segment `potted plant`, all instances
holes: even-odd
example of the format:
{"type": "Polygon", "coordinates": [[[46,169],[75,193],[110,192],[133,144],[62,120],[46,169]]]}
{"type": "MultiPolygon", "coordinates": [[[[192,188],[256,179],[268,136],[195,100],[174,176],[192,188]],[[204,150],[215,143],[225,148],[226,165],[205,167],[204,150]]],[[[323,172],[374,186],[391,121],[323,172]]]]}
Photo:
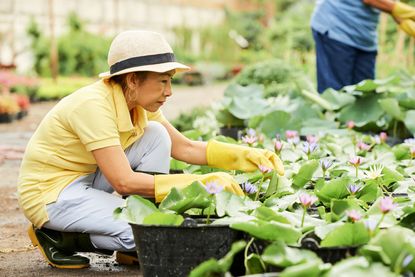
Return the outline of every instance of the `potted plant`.
{"type": "Polygon", "coordinates": [[[19,107],[17,103],[14,98],[13,98],[9,95],[0,95],[0,123],[9,123],[13,121],[16,117],[17,113],[19,112],[19,107]]]}
{"type": "Polygon", "coordinates": [[[219,215],[224,216],[234,213],[235,206],[228,206],[228,201],[242,205],[242,198],[225,191],[221,191],[221,186],[214,183],[209,183],[205,186],[199,182],[195,182],[180,191],[174,187],[158,207],[150,201],[136,195],[127,197],[126,206],[117,208],[114,212],[115,218],[127,220],[132,227],[140,264],[144,276],[186,276],[195,267],[202,262],[211,258],[219,259],[225,256],[231,248],[233,242],[237,241],[240,235],[237,231],[230,228],[228,224],[217,224],[211,216],[219,215]]]}

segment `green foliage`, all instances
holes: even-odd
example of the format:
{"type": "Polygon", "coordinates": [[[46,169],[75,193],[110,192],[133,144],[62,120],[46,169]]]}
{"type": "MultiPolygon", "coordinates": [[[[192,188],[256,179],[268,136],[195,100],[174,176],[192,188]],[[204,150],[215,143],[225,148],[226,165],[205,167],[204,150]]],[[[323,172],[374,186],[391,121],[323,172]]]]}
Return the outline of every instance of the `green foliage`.
{"type": "Polygon", "coordinates": [[[180,113],[178,117],[171,121],[172,125],[178,130],[182,132],[194,129],[193,128],[193,124],[195,119],[202,116],[206,114],[206,108],[200,107],[196,107],[194,108],[188,112],[186,112],[180,113]]]}
{"type": "MultiPolygon", "coordinates": [[[[108,66],[106,62],[108,49],[110,44],[110,40],[83,30],[83,22],[72,12],[68,19],[69,31],[57,39],[59,60],[59,73],[63,75],[72,75],[95,76],[99,73],[108,70],[108,66]]],[[[42,33],[36,22],[32,19],[27,29],[28,34],[32,40],[32,49],[35,59],[35,71],[42,76],[50,76],[49,62],[50,60],[50,39],[45,37],[42,33]]]]}

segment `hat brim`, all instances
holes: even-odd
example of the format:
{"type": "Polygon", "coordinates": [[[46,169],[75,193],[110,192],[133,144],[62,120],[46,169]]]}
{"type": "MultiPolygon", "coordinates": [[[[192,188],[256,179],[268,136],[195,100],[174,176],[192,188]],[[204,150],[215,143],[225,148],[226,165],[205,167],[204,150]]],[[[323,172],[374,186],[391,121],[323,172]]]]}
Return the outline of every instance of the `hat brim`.
{"type": "Polygon", "coordinates": [[[112,74],[109,71],[105,72],[99,74],[99,78],[107,79],[113,76],[119,75],[132,72],[141,71],[148,71],[161,73],[169,71],[174,69],[177,72],[182,72],[189,71],[191,68],[183,64],[176,62],[170,62],[166,63],[141,66],[129,68],[120,71],[112,74]]]}

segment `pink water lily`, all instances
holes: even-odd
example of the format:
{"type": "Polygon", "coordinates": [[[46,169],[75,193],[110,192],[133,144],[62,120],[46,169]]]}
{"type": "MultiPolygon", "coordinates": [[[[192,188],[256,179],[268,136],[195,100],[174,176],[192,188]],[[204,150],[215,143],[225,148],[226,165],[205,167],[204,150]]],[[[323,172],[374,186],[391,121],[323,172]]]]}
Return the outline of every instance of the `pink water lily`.
{"type": "Polygon", "coordinates": [[[318,139],[316,136],[312,135],[307,135],[306,138],[307,142],[311,144],[313,143],[317,143],[318,139]]]}
{"type": "Polygon", "coordinates": [[[321,159],[319,162],[321,167],[323,171],[327,171],[333,164],[333,161],[329,159],[321,159]]]}
{"type": "Polygon", "coordinates": [[[347,217],[353,222],[359,221],[361,218],[361,214],[356,210],[351,210],[346,212],[347,217]]]}
{"type": "Polygon", "coordinates": [[[271,172],[273,169],[267,166],[263,165],[258,165],[259,170],[264,174],[267,173],[271,172]]]}
{"type": "Polygon", "coordinates": [[[349,129],[353,129],[355,126],[355,125],[354,121],[349,121],[346,123],[346,127],[349,129]]]}
{"type": "Polygon", "coordinates": [[[208,193],[214,195],[212,194],[216,194],[220,192],[225,188],[222,186],[217,182],[213,181],[214,182],[208,182],[205,184],[205,188],[208,193]]]}
{"type": "Polygon", "coordinates": [[[357,167],[362,163],[363,159],[363,158],[359,156],[355,156],[351,158],[350,157],[349,163],[355,167],[357,167]]]}
{"type": "Polygon", "coordinates": [[[391,211],[395,208],[396,208],[397,205],[393,203],[393,199],[390,197],[385,197],[380,200],[380,209],[383,214],[389,213],[391,211]]]}
{"type": "Polygon", "coordinates": [[[303,147],[303,152],[309,156],[309,155],[317,150],[318,146],[318,144],[314,143],[304,142],[303,147]]]}
{"type": "Polygon", "coordinates": [[[360,140],[357,144],[358,149],[362,151],[366,151],[370,150],[371,147],[369,147],[371,146],[361,141],[360,140]]]}
{"type": "Polygon", "coordinates": [[[317,197],[312,195],[306,194],[301,194],[299,197],[300,203],[301,203],[303,207],[307,208],[314,204],[318,199],[317,197]]]}
{"type": "Polygon", "coordinates": [[[247,136],[244,136],[241,138],[242,142],[248,144],[250,146],[252,146],[256,141],[257,143],[258,138],[255,136],[245,135],[247,136]]]}
{"type": "Polygon", "coordinates": [[[281,151],[283,147],[283,145],[281,141],[279,140],[275,140],[274,143],[274,149],[277,154],[279,154],[281,151]]]}
{"type": "Polygon", "coordinates": [[[386,141],[388,137],[387,133],[385,132],[380,132],[379,137],[381,142],[384,142],[382,143],[386,142],[386,141]]]}

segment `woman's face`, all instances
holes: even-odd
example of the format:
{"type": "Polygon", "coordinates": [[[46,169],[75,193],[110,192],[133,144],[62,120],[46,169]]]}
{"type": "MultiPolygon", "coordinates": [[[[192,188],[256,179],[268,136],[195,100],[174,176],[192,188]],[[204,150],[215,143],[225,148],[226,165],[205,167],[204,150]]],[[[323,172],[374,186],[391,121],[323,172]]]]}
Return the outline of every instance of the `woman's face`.
{"type": "Polygon", "coordinates": [[[127,104],[130,110],[136,106],[142,106],[146,111],[154,112],[158,110],[164,103],[168,97],[172,95],[171,86],[171,79],[175,72],[176,71],[172,70],[167,72],[162,73],[152,72],[147,72],[146,79],[142,81],[136,80],[135,89],[129,92],[131,97],[126,96],[127,104]]]}

